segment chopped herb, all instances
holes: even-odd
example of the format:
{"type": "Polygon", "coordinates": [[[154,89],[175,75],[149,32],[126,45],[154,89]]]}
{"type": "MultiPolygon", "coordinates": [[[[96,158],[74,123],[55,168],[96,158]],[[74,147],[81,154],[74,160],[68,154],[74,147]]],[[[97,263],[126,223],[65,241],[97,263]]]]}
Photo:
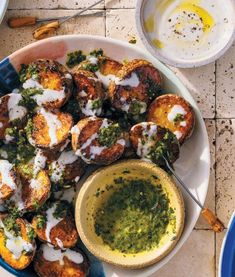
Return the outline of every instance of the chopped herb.
{"type": "Polygon", "coordinates": [[[30,241],[33,241],[36,236],[36,234],[34,230],[31,226],[27,226],[27,234],[30,241]]]}
{"type": "Polygon", "coordinates": [[[145,83],[147,86],[147,93],[150,99],[150,100],[154,100],[157,97],[163,94],[163,88],[152,79],[153,78],[147,77],[147,81],[146,79],[145,83]]]}
{"type": "Polygon", "coordinates": [[[37,215],[36,218],[37,216],[37,228],[40,229],[44,228],[45,224],[46,224],[46,220],[45,216],[41,215],[37,215]]]}
{"type": "Polygon", "coordinates": [[[181,122],[184,120],[184,115],[179,113],[178,113],[174,119],[175,124],[176,123],[181,122]]]}
{"type": "Polygon", "coordinates": [[[142,114],[141,113],[145,112],[146,108],[146,104],[143,102],[137,100],[133,100],[131,103],[129,111],[132,115],[142,114]]]}
{"type": "Polygon", "coordinates": [[[98,142],[101,144],[99,145],[110,147],[114,144],[115,144],[118,139],[119,138],[121,134],[121,130],[120,126],[116,123],[117,124],[112,124],[107,127],[104,127],[99,130],[98,135],[98,142]]]}
{"type": "Polygon", "coordinates": [[[79,51],[75,51],[67,54],[67,58],[66,65],[70,68],[71,68],[77,65],[86,59],[86,54],[85,56],[81,50],[77,50],[79,51]]]}
{"type": "Polygon", "coordinates": [[[29,111],[34,111],[34,109],[38,106],[36,101],[32,97],[36,95],[40,95],[43,94],[43,90],[38,88],[26,88],[28,89],[23,89],[21,92],[22,98],[19,102],[19,105],[26,107],[29,111]]]}
{"type": "Polygon", "coordinates": [[[33,202],[33,206],[35,211],[38,211],[40,208],[40,204],[38,200],[36,199],[34,199],[33,202]]]}
{"type": "Polygon", "coordinates": [[[17,208],[15,207],[11,208],[9,208],[9,212],[7,217],[3,219],[3,223],[7,231],[11,232],[14,236],[18,236],[20,231],[20,226],[16,223],[16,219],[20,216],[20,214],[17,208]]]}
{"type": "Polygon", "coordinates": [[[101,49],[94,50],[89,53],[90,56],[100,57],[104,55],[103,49],[99,48],[101,49]]]}
{"type": "Polygon", "coordinates": [[[89,63],[83,64],[82,68],[83,66],[83,69],[93,72],[95,72],[99,70],[99,65],[98,64],[94,64],[87,62],[89,63]]]}
{"type": "Polygon", "coordinates": [[[22,64],[21,67],[19,74],[19,78],[21,83],[24,83],[27,79],[32,78],[36,80],[39,76],[38,75],[38,68],[36,64],[30,64],[28,65],[22,64]]]}
{"type": "Polygon", "coordinates": [[[103,103],[101,99],[100,98],[96,98],[98,99],[92,100],[92,102],[91,109],[94,110],[101,108],[103,103]]]}
{"type": "Polygon", "coordinates": [[[59,218],[63,218],[67,216],[70,212],[71,208],[71,204],[67,201],[60,201],[62,202],[58,202],[55,210],[53,214],[54,217],[58,219],[59,218]]]}
{"type": "Polygon", "coordinates": [[[71,97],[66,104],[62,107],[62,111],[67,113],[71,114],[74,120],[74,122],[75,122],[79,121],[80,117],[79,118],[80,107],[79,102],[73,97],[71,97]]]}

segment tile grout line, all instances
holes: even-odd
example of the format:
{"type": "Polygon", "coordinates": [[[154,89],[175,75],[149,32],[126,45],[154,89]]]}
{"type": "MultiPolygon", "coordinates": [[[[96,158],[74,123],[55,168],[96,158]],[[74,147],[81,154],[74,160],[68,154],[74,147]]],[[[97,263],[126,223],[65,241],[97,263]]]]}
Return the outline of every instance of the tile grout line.
{"type": "MultiPolygon", "coordinates": [[[[215,61],[215,98],[215,157],[214,155],[215,161],[215,186],[214,190],[215,200],[215,213],[217,216],[217,61],[215,61]]],[[[216,263],[217,259],[217,236],[215,232],[214,234],[214,259],[215,273],[215,277],[217,276],[217,267],[216,263]]]]}

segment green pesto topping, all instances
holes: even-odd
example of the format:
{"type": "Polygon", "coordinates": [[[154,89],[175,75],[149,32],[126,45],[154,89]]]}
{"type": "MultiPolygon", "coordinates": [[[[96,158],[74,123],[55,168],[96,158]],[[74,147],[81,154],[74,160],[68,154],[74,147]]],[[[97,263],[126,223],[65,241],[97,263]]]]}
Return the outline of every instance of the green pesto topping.
{"type": "Polygon", "coordinates": [[[27,226],[27,234],[30,241],[33,241],[36,236],[36,234],[34,230],[31,226],[27,226]]]}
{"type": "Polygon", "coordinates": [[[38,75],[38,69],[36,64],[30,64],[28,65],[22,64],[21,67],[19,74],[19,78],[21,83],[24,83],[27,79],[32,78],[36,80],[39,76],[38,75]]]}
{"type": "Polygon", "coordinates": [[[104,55],[103,49],[99,48],[101,49],[94,50],[89,53],[90,56],[101,57],[104,55]]]}
{"type": "Polygon", "coordinates": [[[20,214],[17,208],[13,207],[15,208],[9,208],[8,212],[8,216],[7,217],[3,219],[3,223],[7,231],[12,233],[14,236],[18,236],[20,231],[20,227],[19,226],[16,222],[16,220],[19,216],[20,218],[20,214]]]}
{"type": "Polygon", "coordinates": [[[149,97],[150,100],[154,100],[157,97],[163,94],[163,90],[161,86],[154,81],[154,80],[149,77],[148,77],[146,81],[145,82],[146,86],[147,84],[147,93],[149,97]]]}
{"type": "Polygon", "coordinates": [[[100,98],[96,98],[98,99],[92,100],[92,102],[91,109],[94,110],[101,108],[103,103],[102,104],[102,100],[100,98]]]}
{"type": "Polygon", "coordinates": [[[171,131],[167,130],[166,131],[166,132],[161,140],[157,141],[157,142],[153,148],[152,146],[150,153],[146,156],[155,163],[159,165],[165,165],[165,160],[164,162],[163,156],[167,159],[169,163],[170,163],[174,162],[179,153],[178,151],[179,151],[178,141],[176,137],[171,131]]]}
{"type": "Polygon", "coordinates": [[[80,117],[79,118],[80,107],[79,102],[72,96],[68,101],[62,108],[62,111],[67,113],[71,114],[74,120],[74,122],[75,122],[79,121],[80,117]]]}
{"type": "Polygon", "coordinates": [[[58,219],[59,218],[64,218],[70,213],[71,205],[68,201],[61,201],[56,204],[56,208],[53,214],[54,217],[58,219]]]}
{"type": "Polygon", "coordinates": [[[154,184],[150,181],[142,179],[122,179],[124,178],[118,180],[117,184],[119,187],[100,208],[95,215],[95,231],[97,235],[101,237],[105,244],[109,245],[111,249],[120,251],[121,253],[134,254],[151,250],[157,247],[161,239],[166,232],[167,227],[169,223],[174,226],[175,217],[173,209],[170,207],[169,200],[161,185],[159,184],[154,184]]]}
{"type": "Polygon", "coordinates": [[[116,124],[112,124],[107,127],[104,127],[99,130],[98,135],[98,141],[100,145],[110,147],[114,144],[115,144],[119,137],[120,137],[121,133],[121,129],[117,123],[116,124]]]}
{"type": "Polygon", "coordinates": [[[81,50],[77,50],[79,51],[75,51],[67,54],[67,58],[66,65],[70,68],[71,68],[77,65],[86,59],[86,54],[85,56],[81,50]]]}
{"type": "Polygon", "coordinates": [[[36,216],[37,220],[37,228],[40,229],[44,228],[44,227],[46,223],[46,218],[42,215],[38,215],[36,216]]]}
{"type": "Polygon", "coordinates": [[[21,92],[22,98],[19,102],[19,105],[26,107],[29,111],[32,111],[38,106],[36,102],[32,97],[33,96],[43,94],[43,90],[38,88],[26,88],[28,89],[23,89],[21,92]]]}
{"type": "Polygon", "coordinates": [[[146,111],[146,104],[143,102],[137,100],[133,100],[130,105],[129,112],[133,115],[137,115],[142,113],[146,111]]]}
{"type": "Polygon", "coordinates": [[[99,70],[99,65],[98,64],[94,64],[87,62],[89,63],[83,64],[82,68],[83,66],[83,69],[93,72],[95,72],[99,70]]]}
{"type": "Polygon", "coordinates": [[[178,113],[174,119],[173,121],[176,123],[184,121],[184,115],[179,113],[178,113]]]}

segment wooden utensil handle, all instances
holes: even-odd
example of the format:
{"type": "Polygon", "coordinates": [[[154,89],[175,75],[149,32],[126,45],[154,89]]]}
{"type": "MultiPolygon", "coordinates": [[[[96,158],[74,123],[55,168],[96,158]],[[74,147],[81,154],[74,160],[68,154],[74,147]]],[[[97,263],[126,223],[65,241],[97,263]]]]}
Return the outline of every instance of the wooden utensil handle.
{"type": "Polygon", "coordinates": [[[8,19],[8,23],[9,27],[14,28],[19,28],[19,27],[35,25],[36,23],[37,18],[35,17],[13,17],[8,19]]]}
{"type": "Polygon", "coordinates": [[[206,208],[207,209],[203,209],[201,213],[204,218],[212,228],[214,231],[218,233],[223,231],[225,227],[224,226],[223,224],[212,211],[206,208]]]}

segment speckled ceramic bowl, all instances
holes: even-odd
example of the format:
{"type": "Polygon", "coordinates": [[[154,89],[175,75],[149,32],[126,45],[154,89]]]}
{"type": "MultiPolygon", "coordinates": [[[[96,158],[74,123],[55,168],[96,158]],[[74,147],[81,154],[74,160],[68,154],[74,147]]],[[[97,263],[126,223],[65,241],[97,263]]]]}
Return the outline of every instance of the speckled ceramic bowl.
{"type": "Polygon", "coordinates": [[[136,23],[139,34],[145,46],[153,55],[166,64],[182,68],[189,68],[201,66],[213,62],[224,54],[233,43],[235,36],[235,0],[224,0],[222,6],[220,0],[177,0],[173,1],[169,0],[137,0],[136,13],[136,23]]]}
{"type": "Polygon", "coordinates": [[[174,247],[180,238],[184,224],[184,203],[180,192],[170,176],[164,171],[152,163],[140,160],[126,160],[106,167],[96,171],[85,181],[78,195],[76,202],[75,215],[76,225],[81,239],[90,252],[103,261],[117,266],[134,269],[141,268],[152,264],[158,261],[168,254],[174,247]],[[119,185],[115,185],[114,180],[115,179],[122,176],[124,178],[137,178],[147,180],[152,182],[152,184],[157,185],[152,176],[157,176],[164,191],[168,196],[170,205],[174,209],[176,219],[175,228],[170,224],[168,224],[165,234],[161,239],[157,247],[149,251],[142,252],[135,254],[130,254],[122,253],[116,250],[112,250],[108,245],[104,244],[102,238],[95,233],[95,221],[94,216],[101,205],[107,201],[112,193],[115,193],[115,186],[121,186],[119,185]],[[110,184],[114,185],[114,190],[106,189],[106,188],[110,184]],[[101,195],[97,196],[97,191],[102,191],[101,195]]]}

